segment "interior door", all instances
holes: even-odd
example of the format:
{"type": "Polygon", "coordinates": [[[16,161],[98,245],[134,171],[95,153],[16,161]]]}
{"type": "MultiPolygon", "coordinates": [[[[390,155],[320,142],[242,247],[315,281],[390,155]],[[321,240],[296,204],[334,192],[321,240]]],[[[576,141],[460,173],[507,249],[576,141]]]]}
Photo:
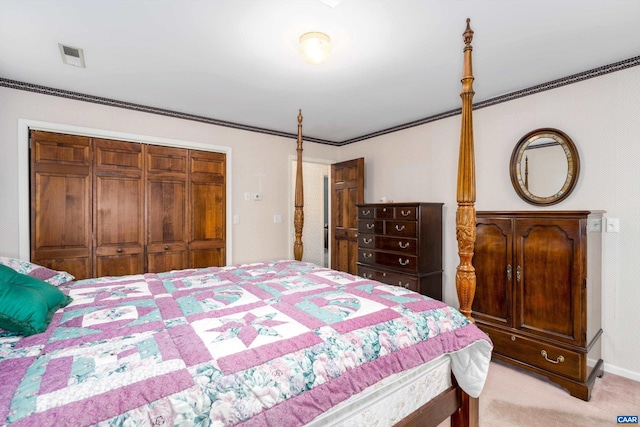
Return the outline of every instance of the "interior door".
{"type": "Polygon", "coordinates": [[[357,259],[358,255],[357,238],[357,209],[356,204],[364,202],[364,158],[358,158],[349,161],[333,164],[331,168],[331,242],[332,246],[331,263],[331,268],[357,275],[357,259]]]}

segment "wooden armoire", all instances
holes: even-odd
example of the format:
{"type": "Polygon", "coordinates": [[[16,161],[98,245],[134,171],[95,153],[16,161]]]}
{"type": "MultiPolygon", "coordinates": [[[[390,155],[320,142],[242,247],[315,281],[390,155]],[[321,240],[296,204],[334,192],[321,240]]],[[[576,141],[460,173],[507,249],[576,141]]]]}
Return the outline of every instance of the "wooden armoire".
{"type": "Polygon", "coordinates": [[[225,265],[226,215],[225,154],[204,151],[36,131],[30,131],[31,247],[31,261],[53,269],[68,271],[78,279],[111,275],[121,275],[210,266],[225,265]]]}
{"type": "Polygon", "coordinates": [[[603,362],[601,358],[601,301],[602,213],[583,211],[521,211],[517,212],[477,212],[477,232],[473,262],[476,272],[476,292],[472,307],[476,323],[494,341],[493,357],[545,376],[567,389],[574,396],[589,401],[596,376],[603,375],[603,362]]]}

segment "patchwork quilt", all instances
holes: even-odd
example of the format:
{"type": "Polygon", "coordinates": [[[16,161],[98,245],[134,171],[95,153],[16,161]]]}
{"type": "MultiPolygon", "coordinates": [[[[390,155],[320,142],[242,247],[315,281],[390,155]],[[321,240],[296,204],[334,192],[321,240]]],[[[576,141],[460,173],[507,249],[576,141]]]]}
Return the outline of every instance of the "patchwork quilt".
{"type": "MultiPolygon", "coordinates": [[[[446,353],[458,354],[479,343],[490,349],[488,338],[459,312],[445,304],[413,292],[303,262],[283,261],[226,267],[183,270],[164,273],[80,280],[61,288],[74,302],[57,312],[46,332],[28,337],[6,336],[0,339],[0,426],[129,426],[176,425],[229,426],[233,425],[290,427],[303,425],[327,410],[387,376],[425,363],[446,353]]],[[[469,366],[460,366],[461,375],[469,366]]]]}

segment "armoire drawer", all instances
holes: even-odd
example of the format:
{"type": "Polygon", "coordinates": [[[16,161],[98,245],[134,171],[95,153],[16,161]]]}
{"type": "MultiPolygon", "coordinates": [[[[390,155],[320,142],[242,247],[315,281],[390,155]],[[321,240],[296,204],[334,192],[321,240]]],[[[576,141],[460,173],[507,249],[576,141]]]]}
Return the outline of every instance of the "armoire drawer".
{"type": "Polygon", "coordinates": [[[520,336],[516,333],[511,333],[488,327],[481,324],[477,325],[490,337],[494,344],[494,353],[508,357],[556,374],[579,381],[584,381],[586,373],[581,371],[581,358],[585,358],[586,354],[573,351],[557,346],[520,336]]]}
{"type": "Polygon", "coordinates": [[[357,271],[362,278],[376,280],[383,283],[391,285],[398,286],[417,292],[419,292],[419,279],[415,277],[395,273],[391,273],[367,267],[359,266],[357,271]]]}

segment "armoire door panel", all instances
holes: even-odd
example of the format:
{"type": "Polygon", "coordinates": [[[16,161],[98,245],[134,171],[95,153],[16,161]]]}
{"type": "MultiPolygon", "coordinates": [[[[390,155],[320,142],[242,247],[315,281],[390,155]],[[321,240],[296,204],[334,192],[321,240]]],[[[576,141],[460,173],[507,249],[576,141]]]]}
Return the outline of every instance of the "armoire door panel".
{"type": "Polygon", "coordinates": [[[580,277],[581,260],[574,255],[579,253],[580,237],[579,225],[576,221],[560,220],[535,221],[519,218],[516,222],[516,238],[520,240],[516,257],[521,272],[517,290],[522,305],[517,317],[518,327],[524,330],[530,330],[552,336],[557,339],[564,339],[572,342],[580,339],[580,314],[581,286],[575,283],[576,278],[580,277]]]}
{"type": "Polygon", "coordinates": [[[114,246],[143,245],[143,221],[142,210],[143,204],[142,181],[137,178],[111,177],[96,176],[95,202],[96,222],[96,241],[98,247],[109,245],[114,246]]]}
{"type": "Polygon", "coordinates": [[[473,259],[473,264],[476,268],[476,291],[472,306],[474,317],[489,319],[495,323],[513,326],[513,318],[511,311],[513,306],[512,295],[512,286],[515,273],[512,263],[513,253],[512,220],[501,218],[490,218],[488,219],[478,219],[476,229],[476,242],[473,259]]]}
{"type": "Polygon", "coordinates": [[[109,171],[114,171],[118,175],[130,173],[137,175],[141,173],[143,166],[142,144],[132,143],[121,141],[98,139],[94,139],[94,156],[95,168],[106,175],[109,171]]]}

